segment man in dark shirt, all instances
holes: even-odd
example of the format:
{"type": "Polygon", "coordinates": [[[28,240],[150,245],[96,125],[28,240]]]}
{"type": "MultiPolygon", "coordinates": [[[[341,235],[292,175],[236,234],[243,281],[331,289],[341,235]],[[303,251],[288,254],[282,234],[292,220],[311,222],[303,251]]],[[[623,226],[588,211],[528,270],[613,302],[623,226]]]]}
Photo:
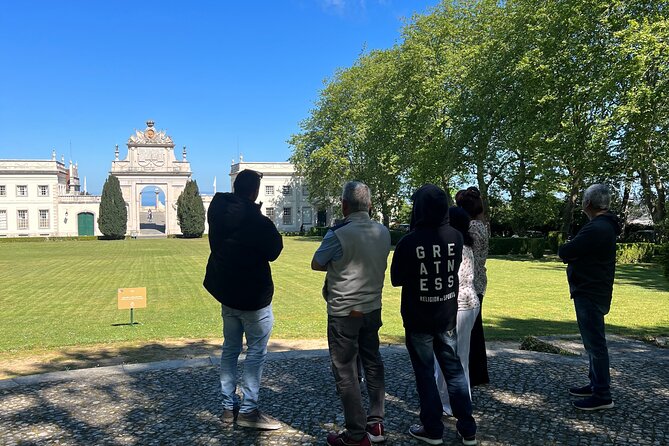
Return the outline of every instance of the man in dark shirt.
{"type": "Polygon", "coordinates": [[[589,384],[582,387],[569,388],[570,395],[586,398],[572,402],[575,407],[582,410],[600,410],[614,407],[610,389],[610,381],[609,358],[605,335],[604,317],[609,311],[611,302],[615,270],[616,250],[616,237],[621,231],[617,218],[609,212],[610,194],[608,187],[602,184],[595,184],[586,189],[583,198],[583,211],[590,220],[573,239],[559,248],[558,255],[567,265],[567,272],[570,294],[574,302],[576,316],[583,343],[589,358],[589,384]]]}
{"type": "Polygon", "coordinates": [[[246,334],[247,350],[241,387],[243,396],[236,421],[239,426],[261,429],[280,429],[281,423],[258,410],[258,396],[262,371],[274,318],[271,305],[274,289],[269,262],[276,260],[283,248],[281,236],[272,221],[261,214],[260,205],[255,203],[259,192],[262,173],[247,169],[240,171],[234,182],[234,193],[217,193],[209,206],[208,213],[210,254],[203,286],[221,303],[224,341],[222,350],[220,379],[223,398],[223,422],[235,421],[235,395],[238,357],[242,349],[242,338],[246,334]]]}
{"type": "Polygon", "coordinates": [[[435,357],[445,377],[457,430],[465,445],[476,445],[476,424],[472,414],[472,407],[467,380],[457,352],[456,320],[458,305],[458,272],[462,258],[463,236],[448,224],[448,200],[445,192],[436,186],[429,184],[417,190],[412,197],[413,203],[411,231],[400,240],[395,249],[391,266],[391,281],[394,286],[402,286],[401,307],[406,343],[416,378],[416,384],[420,402],[420,418],[422,425],[412,425],[408,432],[414,437],[429,444],[438,445],[443,443],[442,403],[440,399],[434,374],[435,357]]]}

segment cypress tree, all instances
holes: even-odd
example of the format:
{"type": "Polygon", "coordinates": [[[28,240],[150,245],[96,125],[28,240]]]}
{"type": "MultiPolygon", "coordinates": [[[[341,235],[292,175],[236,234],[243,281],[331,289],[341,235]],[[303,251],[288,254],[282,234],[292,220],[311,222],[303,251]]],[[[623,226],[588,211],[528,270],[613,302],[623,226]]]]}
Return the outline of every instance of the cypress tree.
{"type": "Polygon", "coordinates": [[[201,237],[204,232],[205,226],[205,211],[203,203],[196,181],[192,180],[187,182],[183,191],[177,201],[177,217],[183,236],[187,238],[194,238],[201,237]]]}
{"type": "Polygon", "coordinates": [[[116,177],[110,174],[103,187],[99,210],[98,225],[100,230],[106,238],[113,239],[120,239],[124,238],[127,228],[127,213],[126,204],[123,198],[119,181],[116,177]]]}

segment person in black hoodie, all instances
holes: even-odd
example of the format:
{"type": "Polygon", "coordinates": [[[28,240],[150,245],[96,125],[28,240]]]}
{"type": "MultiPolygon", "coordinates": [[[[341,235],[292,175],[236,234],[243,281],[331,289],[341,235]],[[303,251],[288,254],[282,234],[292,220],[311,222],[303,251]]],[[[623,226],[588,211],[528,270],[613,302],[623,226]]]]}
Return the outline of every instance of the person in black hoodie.
{"type": "Polygon", "coordinates": [[[209,207],[208,214],[210,252],[203,285],[213,297],[221,303],[224,342],[222,347],[220,380],[223,397],[223,422],[234,422],[236,405],[235,397],[238,358],[242,348],[242,336],[246,335],[247,351],[242,380],[242,399],[236,421],[241,426],[262,429],[280,429],[281,423],[258,410],[258,396],[262,371],[274,318],[271,305],[274,289],[269,262],[276,260],[283,249],[282,239],[273,222],[261,214],[260,205],[255,203],[258,196],[262,173],[247,169],[239,172],[234,182],[234,193],[216,193],[209,207]]]}
{"type": "Polygon", "coordinates": [[[605,335],[604,317],[610,309],[615,271],[616,251],[616,239],[621,230],[617,217],[609,212],[610,194],[608,187],[602,184],[595,184],[586,189],[583,198],[583,211],[590,220],[573,239],[559,248],[558,255],[567,265],[567,274],[571,298],[574,302],[576,316],[583,343],[589,358],[589,373],[590,383],[582,387],[569,388],[570,395],[587,398],[574,401],[573,405],[580,410],[600,410],[614,407],[610,389],[610,381],[609,358],[605,335]]]}
{"type": "Polygon", "coordinates": [[[410,435],[429,444],[437,445],[443,443],[442,405],[434,375],[435,357],[446,380],[454,417],[457,419],[456,428],[465,445],[476,445],[476,423],[472,415],[472,406],[466,377],[457,353],[456,319],[458,306],[458,272],[462,257],[463,236],[448,224],[448,199],[444,191],[434,185],[428,184],[418,189],[412,196],[413,204],[410,232],[401,239],[395,249],[391,266],[391,279],[393,286],[402,286],[401,301],[401,311],[405,332],[405,340],[416,378],[416,384],[420,402],[420,418],[422,425],[412,425],[409,430],[410,435]]]}

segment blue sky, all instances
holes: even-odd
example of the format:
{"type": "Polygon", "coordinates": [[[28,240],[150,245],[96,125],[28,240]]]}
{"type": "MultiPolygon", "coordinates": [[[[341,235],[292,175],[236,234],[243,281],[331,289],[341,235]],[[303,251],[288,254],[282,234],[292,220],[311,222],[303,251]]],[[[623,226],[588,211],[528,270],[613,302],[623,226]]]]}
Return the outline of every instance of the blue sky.
{"type": "Polygon", "coordinates": [[[89,193],[99,193],[110,168],[116,143],[125,157],[127,138],[137,129],[144,129],[147,118],[155,121],[157,129],[165,129],[177,145],[177,158],[186,144],[194,176],[203,192],[210,192],[216,175],[218,190],[229,190],[230,163],[242,153],[246,161],[286,161],[291,152],[286,140],[299,130],[299,122],[307,117],[326,78],[331,77],[337,68],[350,66],[363,49],[388,48],[399,41],[403,21],[416,12],[426,12],[438,0],[357,0],[173,1],[38,1],[4,0],[0,3],[0,159],[48,159],[54,147],[59,155],[78,162],[81,176],[86,176],[89,193]]]}

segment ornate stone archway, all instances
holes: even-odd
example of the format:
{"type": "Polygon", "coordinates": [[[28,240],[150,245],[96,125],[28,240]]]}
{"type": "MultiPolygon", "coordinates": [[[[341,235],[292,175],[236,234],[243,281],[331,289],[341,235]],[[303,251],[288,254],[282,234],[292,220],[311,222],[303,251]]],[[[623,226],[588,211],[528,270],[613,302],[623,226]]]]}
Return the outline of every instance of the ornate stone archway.
{"type": "Polygon", "coordinates": [[[165,195],[165,235],[181,233],[176,216],[176,202],[192,174],[189,162],[186,157],[186,146],[183,147],[182,160],[177,160],[174,154],[174,144],[170,136],[166,135],[165,131],[154,129],[154,121],[148,120],[144,131],[136,130],[134,135],[130,136],[127,143],[128,151],[126,159],[120,161],[118,145],[116,146],[115,157],[112,166],[111,173],[119,179],[123,197],[128,207],[128,221],[127,228],[128,234],[138,234],[140,230],[141,190],[148,185],[160,187],[165,195]]]}

